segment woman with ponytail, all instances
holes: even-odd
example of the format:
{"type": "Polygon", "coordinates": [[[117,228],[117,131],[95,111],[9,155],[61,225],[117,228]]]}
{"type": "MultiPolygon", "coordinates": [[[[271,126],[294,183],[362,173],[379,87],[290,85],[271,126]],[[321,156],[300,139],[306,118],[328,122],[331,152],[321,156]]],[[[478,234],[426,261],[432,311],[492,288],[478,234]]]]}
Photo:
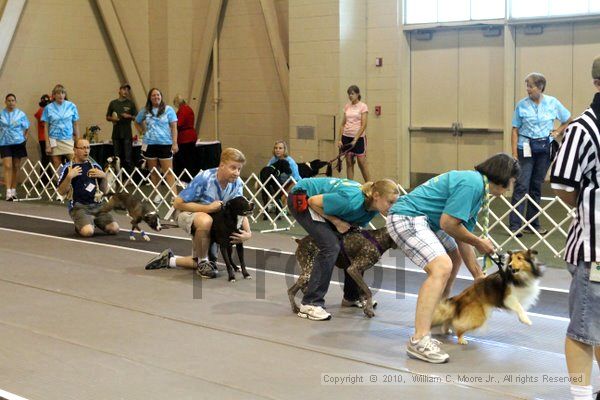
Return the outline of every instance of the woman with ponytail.
{"type": "MultiPolygon", "coordinates": [[[[332,315],[324,310],[324,298],[327,293],[332,274],[341,246],[340,241],[343,235],[353,226],[365,226],[379,213],[386,215],[391,206],[395,203],[399,196],[398,186],[391,180],[387,179],[361,184],[351,180],[335,178],[305,178],[293,187],[288,198],[288,206],[296,220],[314,239],[320,251],[314,260],[312,273],[301,303],[299,316],[312,320],[328,320],[332,315]]],[[[362,306],[359,297],[359,290],[353,279],[346,274],[344,286],[344,299],[341,306],[362,306]]]]}

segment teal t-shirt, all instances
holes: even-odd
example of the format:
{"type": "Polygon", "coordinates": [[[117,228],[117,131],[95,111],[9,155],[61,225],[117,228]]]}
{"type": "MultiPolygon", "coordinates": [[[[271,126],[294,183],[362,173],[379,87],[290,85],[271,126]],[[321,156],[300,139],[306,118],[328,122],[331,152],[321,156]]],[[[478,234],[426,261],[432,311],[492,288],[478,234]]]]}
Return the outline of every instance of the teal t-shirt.
{"type": "Polygon", "coordinates": [[[323,195],[323,207],[325,214],[335,216],[351,224],[363,226],[369,223],[378,213],[377,211],[370,211],[365,208],[365,198],[361,189],[361,184],[352,180],[326,177],[327,178],[307,178],[303,179],[295,185],[292,191],[304,190],[308,197],[319,195],[323,195]]]}
{"type": "Polygon", "coordinates": [[[416,188],[406,195],[400,197],[388,213],[409,216],[427,216],[429,225],[434,232],[440,230],[440,218],[444,213],[461,220],[467,229],[472,232],[476,225],[478,213],[482,205],[484,190],[483,176],[478,171],[450,171],[433,178],[416,188]]]}

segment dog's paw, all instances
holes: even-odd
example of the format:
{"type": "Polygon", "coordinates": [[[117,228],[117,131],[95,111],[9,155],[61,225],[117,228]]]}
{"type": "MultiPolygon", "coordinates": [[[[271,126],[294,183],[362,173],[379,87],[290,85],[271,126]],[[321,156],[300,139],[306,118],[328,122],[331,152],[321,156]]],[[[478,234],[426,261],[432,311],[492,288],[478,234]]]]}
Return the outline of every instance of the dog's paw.
{"type": "Polygon", "coordinates": [[[145,241],[149,241],[151,240],[149,236],[147,235],[143,235],[145,236],[142,236],[145,241]]]}
{"type": "Polygon", "coordinates": [[[366,317],[371,318],[375,316],[373,309],[369,309],[365,308],[364,309],[363,311],[366,317]]]}
{"type": "Polygon", "coordinates": [[[236,281],[236,279],[231,277],[229,279],[229,283],[235,283],[236,281]]]}
{"type": "Polygon", "coordinates": [[[519,317],[520,322],[529,326],[533,325],[532,324],[532,322],[526,315],[522,317],[519,317]]]}
{"type": "Polygon", "coordinates": [[[251,275],[246,273],[247,274],[242,275],[244,276],[244,279],[249,279],[249,280],[253,279],[251,275]]]}
{"type": "Polygon", "coordinates": [[[137,239],[133,236],[131,236],[128,238],[132,241],[135,241],[137,239]]]}
{"type": "Polygon", "coordinates": [[[467,345],[468,343],[468,341],[463,337],[459,337],[458,340],[458,344],[463,345],[467,345]]]}

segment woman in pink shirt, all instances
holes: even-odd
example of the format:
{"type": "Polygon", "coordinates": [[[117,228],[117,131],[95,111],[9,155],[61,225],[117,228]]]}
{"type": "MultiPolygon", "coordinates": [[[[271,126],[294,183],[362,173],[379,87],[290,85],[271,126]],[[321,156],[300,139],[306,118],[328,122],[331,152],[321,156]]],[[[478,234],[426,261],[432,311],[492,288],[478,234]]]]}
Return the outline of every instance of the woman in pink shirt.
{"type": "Polygon", "coordinates": [[[346,154],[347,179],[354,179],[354,171],[355,157],[358,162],[358,165],[365,182],[369,181],[369,175],[366,157],[366,149],[367,145],[366,138],[366,134],[368,107],[365,103],[361,102],[360,90],[356,85],[352,85],[347,90],[348,95],[350,102],[345,105],[344,110],[344,114],[340,128],[340,141],[338,141],[338,147],[342,149],[351,148],[346,154]]]}

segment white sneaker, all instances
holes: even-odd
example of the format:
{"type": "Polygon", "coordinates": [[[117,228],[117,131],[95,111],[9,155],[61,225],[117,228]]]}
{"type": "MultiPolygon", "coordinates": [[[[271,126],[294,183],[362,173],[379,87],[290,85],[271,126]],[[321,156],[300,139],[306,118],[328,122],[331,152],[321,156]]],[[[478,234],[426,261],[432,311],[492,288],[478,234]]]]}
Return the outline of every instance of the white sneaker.
{"type": "Polygon", "coordinates": [[[321,306],[305,305],[300,305],[300,310],[297,315],[302,318],[306,318],[311,320],[318,321],[328,320],[331,319],[331,314],[325,311],[321,306]]]}
{"type": "Polygon", "coordinates": [[[160,195],[158,194],[153,198],[153,202],[156,204],[160,204],[162,201],[162,199],[160,195]]]}
{"type": "Polygon", "coordinates": [[[409,340],[406,351],[409,357],[419,359],[428,362],[438,364],[447,362],[449,359],[449,355],[443,351],[439,346],[442,343],[430,337],[430,335],[426,335],[418,341],[414,342],[412,336],[409,340]]]}

